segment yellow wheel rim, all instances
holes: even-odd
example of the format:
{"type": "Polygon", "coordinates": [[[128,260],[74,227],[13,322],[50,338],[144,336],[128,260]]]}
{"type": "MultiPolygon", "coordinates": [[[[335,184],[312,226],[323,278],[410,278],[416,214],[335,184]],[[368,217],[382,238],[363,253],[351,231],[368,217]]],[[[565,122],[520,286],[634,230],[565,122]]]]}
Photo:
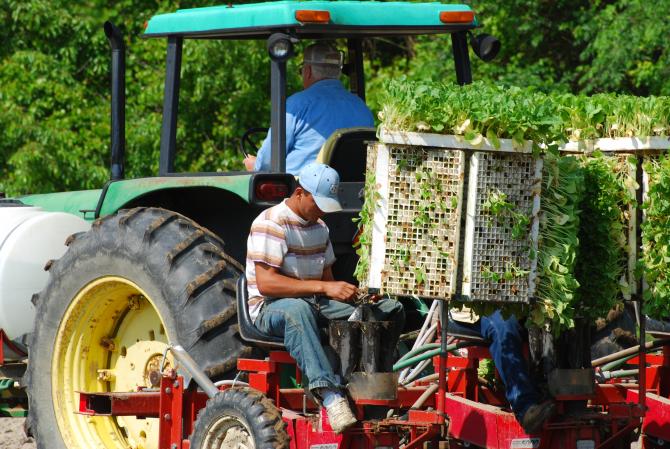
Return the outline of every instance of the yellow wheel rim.
{"type": "MultiPolygon", "coordinates": [[[[164,324],[154,304],[149,297],[139,286],[124,278],[109,276],[95,280],[84,287],[72,301],[59,327],[55,343],[52,365],[52,392],[55,415],[66,446],[73,449],[158,449],[158,419],[137,419],[133,417],[93,417],[78,415],[78,392],[128,392],[151,386],[150,373],[159,370],[168,341],[164,324]]],[[[172,360],[168,359],[166,365],[173,366],[172,360]]]]}

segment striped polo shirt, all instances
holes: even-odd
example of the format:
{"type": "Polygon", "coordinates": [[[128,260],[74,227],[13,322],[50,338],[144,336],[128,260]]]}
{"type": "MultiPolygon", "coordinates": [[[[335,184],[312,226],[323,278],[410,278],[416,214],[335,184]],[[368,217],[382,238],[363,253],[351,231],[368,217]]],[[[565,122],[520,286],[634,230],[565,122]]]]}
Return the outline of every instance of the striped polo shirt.
{"type": "Polygon", "coordinates": [[[322,280],[324,269],[336,262],[327,225],[320,219],[314,223],[310,223],[299,216],[289,208],[285,201],[264,211],[253,221],[247,243],[246,272],[248,287],[250,317],[255,321],[260,311],[264,298],[257,289],[255,263],[261,262],[278,269],[284,275],[303,280],[322,280]]]}

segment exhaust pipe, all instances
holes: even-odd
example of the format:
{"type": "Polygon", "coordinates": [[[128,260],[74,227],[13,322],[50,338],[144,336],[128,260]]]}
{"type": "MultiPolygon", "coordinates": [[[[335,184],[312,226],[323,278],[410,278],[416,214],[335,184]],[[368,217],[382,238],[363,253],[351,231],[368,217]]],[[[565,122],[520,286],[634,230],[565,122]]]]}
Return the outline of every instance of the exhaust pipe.
{"type": "Polygon", "coordinates": [[[110,21],[104,22],[104,30],[112,50],[111,79],[111,180],[116,181],[124,178],[125,138],[125,46],[121,31],[110,21]]]}

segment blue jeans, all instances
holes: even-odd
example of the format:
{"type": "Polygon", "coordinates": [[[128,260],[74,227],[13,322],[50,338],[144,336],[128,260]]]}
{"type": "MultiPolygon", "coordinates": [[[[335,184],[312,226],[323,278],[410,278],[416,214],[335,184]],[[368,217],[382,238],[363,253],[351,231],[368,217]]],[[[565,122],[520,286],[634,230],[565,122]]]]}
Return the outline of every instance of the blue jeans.
{"type": "MultiPolygon", "coordinates": [[[[329,320],[347,320],[356,308],[352,305],[324,297],[288,298],[266,300],[254,325],[264,333],[284,338],[284,344],[302,372],[309,380],[308,388],[312,390],[320,388],[342,388],[339,378],[335,373],[321,344],[319,325],[324,324],[329,320]]],[[[402,305],[394,299],[384,299],[371,307],[374,318],[379,321],[394,321],[393,326],[388,337],[389,341],[397,341],[404,326],[404,313],[402,305]]]]}
{"type": "Polygon", "coordinates": [[[528,372],[527,365],[522,353],[522,338],[520,334],[520,325],[514,316],[504,321],[501,312],[497,311],[491,315],[483,317],[477,323],[480,327],[480,331],[483,337],[491,342],[489,350],[505,387],[505,395],[517,419],[521,420],[529,407],[540,402],[540,396],[532,383],[528,372]]]}

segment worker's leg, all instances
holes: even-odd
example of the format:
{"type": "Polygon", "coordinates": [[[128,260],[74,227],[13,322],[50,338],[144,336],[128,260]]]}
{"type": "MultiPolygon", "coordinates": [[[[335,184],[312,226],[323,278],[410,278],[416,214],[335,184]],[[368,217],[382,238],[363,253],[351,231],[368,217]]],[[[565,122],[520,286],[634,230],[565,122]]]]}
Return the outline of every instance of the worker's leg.
{"type": "MultiPolygon", "coordinates": [[[[388,298],[371,305],[370,309],[376,321],[394,321],[394,328],[398,329],[398,336],[404,327],[405,317],[404,310],[402,305],[398,300],[388,298]]],[[[329,320],[344,320],[349,318],[355,310],[355,306],[351,304],[324,297],[317,298],[317,308],[320,314],[325,318],[329,320]]]]}
{"type": "Polygon", "coordinates": [[[320,341],[316,310],[312,305],[303,299],[295,298],[284,298],[276,300],[268,301],[263,307],[255,323],[256,327],[266,333],[284,338],[284,343],[288,351],[296,361],[300,369],[309,379],[309,390],[320,388],[341,388],[340,384],[326,355],[320,341]]]}
{"type": "Polygon", "coordinates": [[[503,319],[500,312],[496,311],[493,315],[481,317],[480,323],[482,336],[491,341],[489,349],[497,369],[505,386],[505,395],[519,421],[532,405],[539,403],[540,397],[532,383],[528,372],[527,365],[522,353],[522,339],[520,333],[520,326],[514,316],[507,320],[503,319]]]}
{"type": "Polygon", "coordinates": [[[322,317],[328,320],[345,320],[349,318],[356,308],[351,304],[335,300],[322,296],[314,299],[318,311],[321,316],[322,317]]]}
{"type": "Polygon", "coordinates": [[[316,306],[304,299],[285,298],[267,302],[263,307],[255,323],[260,330],[273,335],[284,337],[284,343],[290,354],[296,361],[299,367],[309,380],[308,388],[313,392],[315,396],[322,399],[323,406],[326,408],[329,421],[332,428],[336,433],[340,433],[357,421],[350,408],[347,399],[340,390],[341,386],[321,345],[320,341],[316,306]]]}

